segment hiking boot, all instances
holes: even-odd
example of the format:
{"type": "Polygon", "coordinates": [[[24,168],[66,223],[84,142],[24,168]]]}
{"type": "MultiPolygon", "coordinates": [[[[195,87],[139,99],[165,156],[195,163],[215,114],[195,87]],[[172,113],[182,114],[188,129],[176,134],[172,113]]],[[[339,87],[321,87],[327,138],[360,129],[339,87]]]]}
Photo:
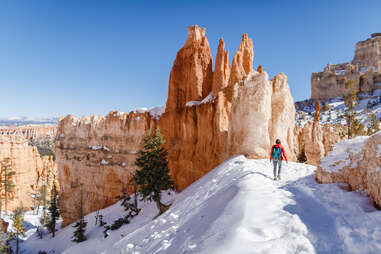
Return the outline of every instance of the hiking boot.
{"type": "Polygon", "coordinates": [[[281,180],[281,178],[279,174],[277,177],[277,180],[281,180]]]}
{"type": "Polygon", "coordinates": [[[277,177],[274,177],[274,181],[277,180],[277,177]]]}

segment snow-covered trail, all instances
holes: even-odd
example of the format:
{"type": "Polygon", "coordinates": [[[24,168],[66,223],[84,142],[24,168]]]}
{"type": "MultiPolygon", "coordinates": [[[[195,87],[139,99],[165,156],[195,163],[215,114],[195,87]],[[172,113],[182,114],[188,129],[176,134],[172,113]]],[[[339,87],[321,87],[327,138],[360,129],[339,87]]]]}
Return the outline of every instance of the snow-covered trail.
{"type": "Polygon", "coordinates": [[[381,213],[371,206],[370,202],[365,196],[358,193],[344,191],[338,184],[320,185],[315,182],[313,174],[315,167],[297,163],[283,164],[282,181],[273,181],[271,165],[267,160],[248,160],[242,156],[238,156],[224,163],[179,194],[170,210],[165,214],[116,243],[108,253],[239,253],[381,253],[381,213]]]}
{"type": "MultiPolygon", "coordinates": [[[[94,214],[87,215],[85,220],[89,221],[87,232],[88,241],[78,244],[70,242],[73,230],[70,226],[58,231],[55,239],[36,240],[30,239],[23,244],[25,253],[34,253],[39,249],[51,250],[47,253],[116,254],[128,253],[141,254],[176,254],[195,253],[210,254],[293,253],[381,253],[381,211],[377,211],[363,193],[345,191],[345,185],[335,184],[319,185],[314,180],[314,166],[296,163],[283,164],[282,181],[273,181],[272,167],[268,160],[250,160],[242,156],[236,156],[225,162],[194,183],[182,192],[172,197],[174,201],[170,209],[159,217],[154,219],[157,213],[156,206],[151,203],[140,203],[141,213],[128,224],[116,231],[112,231],[108,238],[103,238],[102,228],[93,226],[94,214]]],[[[105,215],[106,221],[110,223],[123,215],[123,210],[116,204],[100,212],[105,215]]]]}

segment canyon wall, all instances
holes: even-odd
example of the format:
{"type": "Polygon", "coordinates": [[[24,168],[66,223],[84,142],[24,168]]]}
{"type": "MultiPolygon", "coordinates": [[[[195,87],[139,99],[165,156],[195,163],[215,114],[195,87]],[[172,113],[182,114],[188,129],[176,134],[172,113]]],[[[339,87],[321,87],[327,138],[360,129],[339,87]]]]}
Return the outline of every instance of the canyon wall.
{"type": "MultiPolygon", "coordinates": [[[[7,211],[12,211],[20,205],[29,210],[34,205],[34,201],[31,195],[36,193],[42,185],[46,182],[48,193],[48,197],[50,197],[49,191],[52,185],[53,181],[56,181],[57,168],[52,156],[48,156],[40,157],[36,147],[28,145],[28,140],[22,136],[18,135],[0,135],[0,161],[2,165],[6,165],[6,158],[10,159],[9,163],[15,173],[15,174],[11,179],[15,185],[14,194],[11,195],[11,199],[8,203],[7,211]],[[45,178],[49,175],[49,179],[45,178]]],[[[4,211],[4,188],[1,188],[2,204],[2,208],[4,211]]]]}
{"type": "Polygon", "coordinates": [[[364,190],[374,200],[377,205],[381,207],[381,131],[369,137],[357,137],[337,144],[332,152],[328,154],[328,156],[322,159],[320,164],[315,173],[316,180],[320,183],[328,183],[341,182],[346,183],[354,190],[364,190]]]}
{"type": "Polygon", "coordinates": [[[317,100],[337,97],[346,95],[354,89],[363,92],[368,92],[377,89],[381,89],[381,34],[375,33],[367,40],[356,43],[355,54],[353,59],[350,63],[337,64],[333,65],[329,64],[325,67],[323,72],[312,73],[311,80],[311,99],[317,100]],[[349,88],[345,86],[346,82],[350,80],[353,80],[353,87],[349,88]]]}
{"type": "Polygon", "coordinates": [[[234,155],[243,154],[251,158],[268,158],[271,146],[276,138],[281,139],[290,160],[295,160],[295,107],[287,82],[287,77],[282,73],[269,80],[267,73],[260,67],[257,72],[253,68],[254,53],[252,40],[244,33],[240,46],[234,56],[232,66],[228,63],[228,54],[224,49],[224,43],[221,39],[218,48],[215,71],[212,70],[212,59],[208,41],[205,35],[205,29],[193,25],[188,30],[188,38],[183,48],[178,52],[170,74],[168,97],[165,110],[160,116],[151,111],[123,113],[111,111],[106,117],[96,116],[77,119],[70,116],[60,119],[55,142],[55,151],[59,170],[61,214],[64,220],[63,225],[67,225],[78,218],[78,213],[75,207],[81,196],[85,198],[84,212],[88,213],[114,203],[121,192],[136,169],[134,164],[143,136],[151,129],[158,127],[166,140],[165,146],[168,150],[169,167],[177,189],[182,190],[201,177],[225,160],[234,155]]]}
{"type": "Polygon", "coordinates": [[[57,125],[51,125],[45,124],[47,125],[34,125],[12,126],[0,126],[0,135],[18,135],[22,136],[27,139],[36,139],[41,138],[45,136],[54,137],[56,136],[57,125]]]}
{"type": "Polygon", "coordinates": [[[143,137],[149,129],[156,127],[156,121],[148,112],[144,113],[130,113],[110,112],[106,117],[98,116],[89,117],[85,116],[80,119],[75,118],[69,115],[59,121],[58,133],[55,143],[55,153],[59,171],[60,193],[60,203],[61,215],[64,219],[63,225],[70,223],[78,217],[78,212],[76,207],[79,202],[82,194],[84,201],[83,208],[86,213],[109,206],[117,201],[117,196],[121,194],[121,189],[125,187],[135,169],[134,161],[141,142],[143,137]]]}

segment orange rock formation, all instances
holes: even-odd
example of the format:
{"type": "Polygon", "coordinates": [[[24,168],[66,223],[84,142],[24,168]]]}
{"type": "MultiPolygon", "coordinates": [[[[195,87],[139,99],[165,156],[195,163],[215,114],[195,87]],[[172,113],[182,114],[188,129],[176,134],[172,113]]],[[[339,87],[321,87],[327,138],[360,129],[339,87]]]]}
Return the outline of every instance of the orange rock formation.
{"type": "Polygon", "coordinates": [[[149,112],[124,114],[117,112],[112,112],[105,117],[85,117],[78,119],[68,116],[60,120],[57,134],[55,151],[58,163],[61,192],[60,204],[65,226],[79,217],[74,208],[79,199],[81,191],[86,197],[84,206],[85,214],[104,207],[116,201],[116,197],[136,169],[134,163],[143,136],[150,129],[159,127],[166,141],[170,171],[178,190],[182,190],[211,170],[216,166],[233,155],[242,154],[252,158],[267,158],[271,146],[275,138],[280,138],[291,160],[295,159],[294,142],[295,108],[289,89],[286,76],[282,73],[270,80],[266,72],[259,73],[252,68],[253,55],[252,40],[248,38],[247,33],[243,35],[241,44],[233,59],[233,65],[229,76],[229,66],[227,54],[224,50],[223,39],[219,44],[215,71],[213,76],[211,55],[208,41],[205,36],[205,29],[195,26],[188,28],[188,38],[184,46],[177,54],[170,76],[168,97],[165,111],[159,119],[152,117],[149,112]]]}
{"type": "MultiPolygon", "coordinates": [[[[41,158],[36,147],[30,146],[28,144],[28,140],[21,136],[17,135],[0,135],[0,162],[3,162],[4,158],[10,158],[11,165],[16,174],[12,179],[16,187],[13,199],[8,202],[8,211],[12,211],[16,208],[21,205],[26,209],[30,209],[34,203],[32,196],[46,180],[45,176],[49,174],[49,180],[47,181],[48,197],[49,199],[49,191],[52,185],[52,182],[56,180],[57,169],[56,164],[51,156],[45,156],[41,158]]],[[[4,199],[2,198],[3,205],[2,209],[5,209],[4,204],[4,199]]],[[[1,193],[2,196],[5,193],[1,193]]]]}

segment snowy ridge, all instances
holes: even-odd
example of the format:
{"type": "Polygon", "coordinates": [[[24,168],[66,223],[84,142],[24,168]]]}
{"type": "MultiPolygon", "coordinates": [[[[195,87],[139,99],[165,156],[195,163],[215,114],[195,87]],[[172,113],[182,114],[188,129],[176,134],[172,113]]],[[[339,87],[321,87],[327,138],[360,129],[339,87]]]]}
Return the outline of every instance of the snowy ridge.
{"type": "MultiPolygon", "coordinates": [[[[109,238],[103,239],[102,228],[94,226],[94,213],[86,216],[88,223],[87,234],[88,240],[79,244],[72,243],[70,239],[74,228],[70,226],[58,231],[55,239],[36,240],[34,235],[22,244],[26,254],[35,253],[40,249],[51,250],[47,253],[71,253],[92,254],[96,253],[109,254],[125,254],[129,253],[140,254],[166,253],[170,254],[195,253],[215,254],[268,253],[381,253],[381,227],[381,213],[374,208],[365,194],[344,191],[340,184],[318,185],[314,179],[314,167],[306,164],[292,163],[284,164],[281,181],[272,181],[272,170],[268,160],[250,160],[242,156],[236,156],[222,164],[194,183],[178,195],[164,196],[167,203],[174,198],[171,208],[159,217],[154,219],[158,209],[151,203],[140,203],[141,213],[128,224],[116,231],[111,231],[109,238]]],[[[123,209],[117,204],[101,211],[108,223],[123,215],[123,209]]]]}

